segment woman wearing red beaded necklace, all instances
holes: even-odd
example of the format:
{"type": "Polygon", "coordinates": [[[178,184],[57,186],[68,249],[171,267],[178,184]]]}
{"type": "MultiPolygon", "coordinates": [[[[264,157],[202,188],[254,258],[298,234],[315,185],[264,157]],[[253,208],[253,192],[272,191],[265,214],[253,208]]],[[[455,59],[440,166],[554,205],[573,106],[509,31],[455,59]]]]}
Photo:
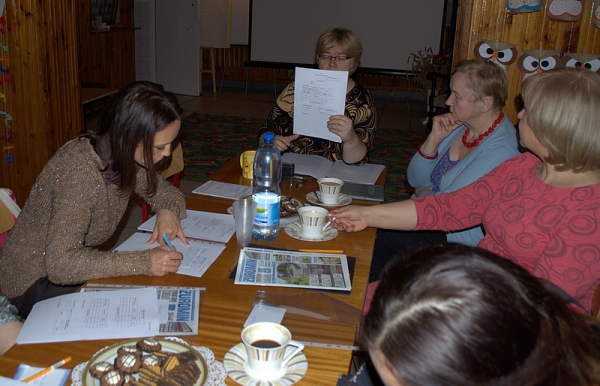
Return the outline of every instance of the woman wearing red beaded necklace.
{"type": "Polygon", "coordinates": [[[589,312],[594,291],[600,283],[600,116],[597,111],[600,101],[600,76],[587,69],[559,69],[527,77],[522,86],[522,95],[525,108],[518,113],[521,144],[529,150],[525,153],[509,159],[472,184],[454,192],[368,207],[351,206],[331,211],[331,224],[340,230],[359,231],[368,226],[391,229],[414,230],[436,229],[448,231],[463,229],[483,224],[487,233],[477,247],[491,251],[520,265],[534,275],[549,282],[569,295],[589,312]]]}
{"type": "MultiPolygon", "coordinates": [[[[479,59],[459,61],[451,80],[451,94],[446,102],[450,109],[450,113],[434,117],[432,131],[411,160],[407,172],[407,180],[415,189],[415,196],[423,196],[455,191],[468,185],[489,172],[505,160],[519,154],[515,128],[502,112],[508,93],[507,81],[504,71],[490,61],[479,59]]],[[[475,247],[483,237],[483,231],[480,226],[466,230],[448,233],[442,232],[407,232],[388,230],[378,230],[369,279],[370,282],[377,280],[382,270],[395,254],[409,252],[413,249],[436,242],[451,241],[475,247]]]]}

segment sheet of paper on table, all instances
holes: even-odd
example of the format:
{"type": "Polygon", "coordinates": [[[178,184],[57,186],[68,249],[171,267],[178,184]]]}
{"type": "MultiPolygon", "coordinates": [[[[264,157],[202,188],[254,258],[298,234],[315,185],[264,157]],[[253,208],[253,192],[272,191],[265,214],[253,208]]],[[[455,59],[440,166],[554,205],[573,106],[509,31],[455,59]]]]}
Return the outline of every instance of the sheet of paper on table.
{"type": "Polygon", "coordinates": [[[63,295],[38,302],[34,306],[17,338],[17,344],[57,342],[84,340],[136,338],[156,335],[159,331],[159,316],[156,288],[141,288],[128,290],[95,292],[86,292],[63,295]]]}
{"type": "MultiPolygon", "coordinates": [[[[198,335],[198,326],[203,297],[206,289],[202,287],[153,286],[149,286],[156,289],[160,321],[159,336],[182,335],[198,335]]],[[[79,291],[83,292],[110,291],[143,288],[148,286],[95,283],[88,283],[79,291]]]]}
{"type": "Polygon", "coordinates": [[[209,180],[197,188],[192,191],[192,193],[197,194],[237,200],[238,199],[252,194],[252,187],[250,186],[222,182],[211,180],[209,180]]]}
{"type": "MultiPolygon", "coordinates": [[[[186,237],[223,243],[227,243],[235,231],[235,221],[232,215],[207,212],[187,210],[187,217],[181,221],[182,228],[186,237]]],[[[139,230],[152,232],[155,225],[157,216],[155,215],[138,227],[139,230]]]]}
{"type": "Polygon", "coordinates": [[[374,164],[352,165],[347,164],[341,160],[333,162],[319,155],[313,155],[290,153],[284,153],[282,157],[283,162],[295,164],[295,174],[311,176],[315,178],[331,177],[338,178],[344,181],[358,183],[373,185],[385,167],[384,165],[374,164]]]}
{"type": "MultiPolygon", "coordinates": [[[[71,373],[71,369],[63,369],[57,368],[27,384],[31,385],[46,386],[61,386],[65,385],[71,373]]],[[[22,381],[46,368],[35,367],[23,364],[20,364],[15,373],[12,379],[22,381]]],[[[0,377],[0,385],[5,386],[11,385],[11,383],[5,382],[6,378],[0,377]]],[[[15,381],[15,383],[22,386],[24,383],[15,381]]]]}
{"type": "MultiPolygon", "coordinates": [[[[179,274],[197,277],[201,277],[215,260],[218,258],[225,248],[225,244],[201,241],[202,240],[188,239],[190,246],[185,246],[179,238],[172,240],[172,244],[178,252],[183,253],[183,259],[177,273],[179,274]]],[[[116,251],[130,251],[147,250],[159,247],[158,242],[148,246],[146,243],[150,237],[149,233],[136,232],[114,250],[116,251]]]]}
{"type": "Polygon", "coordinates": [[[344,114],[348,75],[348,71],[335,71],[295,67],[294,116],[293,133],[313,137],[321,138],[331,141],[340,143],[341,139],[338,135],[331,133],[327,127],[327,122],[330,116],[344,114]]]}

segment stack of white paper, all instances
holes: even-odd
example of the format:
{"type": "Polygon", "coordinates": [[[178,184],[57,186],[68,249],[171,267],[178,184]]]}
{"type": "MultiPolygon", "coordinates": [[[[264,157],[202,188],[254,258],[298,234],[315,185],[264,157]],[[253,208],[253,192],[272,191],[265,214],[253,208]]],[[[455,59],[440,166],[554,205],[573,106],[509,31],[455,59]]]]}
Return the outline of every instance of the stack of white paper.
{"type": "Polygon", "coordinates": [[[159,313],[155,288],[143,288],[113,291],[73,293],[52,298],[36,303],[25,322],[17,339],[18,344],[57,342],[84,340],[137,338],[157,335],[159,331],[159,313]]]}

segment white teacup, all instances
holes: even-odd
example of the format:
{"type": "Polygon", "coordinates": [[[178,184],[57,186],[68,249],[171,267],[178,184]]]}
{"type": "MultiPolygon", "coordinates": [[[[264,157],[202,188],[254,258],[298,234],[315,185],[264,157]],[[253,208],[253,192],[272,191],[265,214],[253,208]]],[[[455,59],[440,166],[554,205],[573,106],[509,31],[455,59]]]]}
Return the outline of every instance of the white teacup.
{"type": "Polygon", "coordinates": [[[245,372],[252,377],[261,380],[273,380],[279,378],[285,374],[287,370],[287,364],[296,354],[304,349],[304,344],[292,340],[291,332],[285,327],[279,324],[267,322],[258,322],[250,325],[243,329],[241,335],[242,341],[246,349],[248,357],[243,366],[245,372]]]}
{"type": "Polygon", "coordinates": [[[344,181],[336,178],[321,178],[317,180],[320,191],[320,201],[326,204],[336,204],[339,202],[339,198],[344,181]]]}
{"type": "Polygon", "coordinates": [[[328,210],[324,208],[316,206],[305,206],[298,209],[298,213],[300,219],[302,236],[306,238],[322,238],[326,229],[330,224],[327,220],[328,210]]]}

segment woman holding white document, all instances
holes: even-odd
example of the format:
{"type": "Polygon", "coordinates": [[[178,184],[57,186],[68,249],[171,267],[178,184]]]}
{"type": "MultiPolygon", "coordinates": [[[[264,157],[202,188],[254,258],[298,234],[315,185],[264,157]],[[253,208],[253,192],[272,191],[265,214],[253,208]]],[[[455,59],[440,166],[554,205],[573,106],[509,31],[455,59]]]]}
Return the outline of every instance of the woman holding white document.
{"type": "Polygon", "coordinates": [[[323,33],[318,39],[315,50],[315,62],[320,70],[347,71],[349,76],[346,90],[345,107],[345,115],[332,115],[327,122],[327,129],[341,138],[341,143],[334,142],[324,139],[293,134],[294,106],[294,97],[295,83],[289,84],[278,97],[274,107],[259,133],[259,141],[262,142],[262,135],[266,132],[276,133],[274,142],[280,151],[287,151],[300,154],[313,154],[322,156],[333,162],[340,160],[350,164],[362,164],[367,162],[372,152],[376,125],[374,100],[369,91],[350,78],[359,65],[362,52],[362,47],[359,37],[352,31],[339,28],[333,28],[323,33]]]}

